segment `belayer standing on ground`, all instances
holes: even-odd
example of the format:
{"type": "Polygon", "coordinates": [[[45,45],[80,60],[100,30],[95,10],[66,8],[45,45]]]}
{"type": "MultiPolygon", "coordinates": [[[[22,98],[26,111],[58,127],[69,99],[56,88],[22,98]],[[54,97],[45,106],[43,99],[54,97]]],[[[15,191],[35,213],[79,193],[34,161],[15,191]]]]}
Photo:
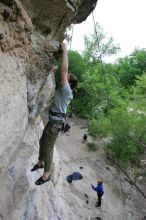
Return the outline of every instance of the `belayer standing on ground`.
{"type": "Polygon", "coordinates": [[[35,182],[36,185],[40,185],[50,180],[50,173],[52,162],[53,154],[53,150],[55,142],[59,133],[62,129],[65,121],[66,116],[67,108],[70,102],[73,98],[73,90],[76,89],[77,85],[77,79],[74,75],[70,74],[68,74],[68,57],[67,46],[65,43],[61,43],[62,53],[62,61],[60,75],[60,86],[61,86],[56,92],[53,104],[52,104],[49,116],[49,121],[46,126],[43,132],[42,136],[40,140],[40,145],[38,162],[31,170],[32,172],[38,170],[36,169],[44,168],[44,172],[42,176],[35,182]]]}
{"type": "Polygon", "coordinates": [[[102,206],[101,205],[101,199],[104,193],[103,186],[103,180],[98,180],[97,183],[98,183],[96,187],[95,187],[92,185],[91,185],[93,190],[97,192],[98,200],[97,204],[95,205],[98,207],[102,206]]]}

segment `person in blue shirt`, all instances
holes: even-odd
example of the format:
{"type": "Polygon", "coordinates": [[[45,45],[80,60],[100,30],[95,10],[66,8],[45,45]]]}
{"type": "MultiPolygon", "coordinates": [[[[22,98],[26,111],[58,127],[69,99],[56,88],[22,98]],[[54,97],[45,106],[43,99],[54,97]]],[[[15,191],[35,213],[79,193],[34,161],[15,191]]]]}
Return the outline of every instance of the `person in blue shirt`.
{"type": "Polygon", "coordinates": [[[98,183],[97,186],[95,186],[91,185],[93,190],[97,192],[98,200],[97,204],[95,205],[98,207],[102,206],[101,205],[101,199],[104,193],[103,184],[103,180],[101,179],[102,180],[98,180],[97,183],[98,183]]]}

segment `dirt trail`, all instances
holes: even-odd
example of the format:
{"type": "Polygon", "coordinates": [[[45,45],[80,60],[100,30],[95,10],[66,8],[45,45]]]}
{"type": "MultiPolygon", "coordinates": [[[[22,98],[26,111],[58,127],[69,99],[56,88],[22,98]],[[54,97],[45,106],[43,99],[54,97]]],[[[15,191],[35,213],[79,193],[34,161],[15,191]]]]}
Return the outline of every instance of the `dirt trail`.
{"type": "Polygon", "coordinates": [[[63,188],[64,194],[64,198],[67,204],[72,207],[72,210],[75,214],[75,220],[84,219],[92,220],[99,216],[103,220],[141,220],[146,213],[146,202],[138,192],[129,185],[125,180],[125,176],[116,169],[117,168],[110,165],[106,159],[102,145],[100,141],[97,143],[98,147],[96,152],[89,151],[86,144],[81,143],[83,135],[86,131],[85,127],[86,125],[84,121],[75,119],[70,122],[72,122],[72,126],[70,134],[64,134],[59,137],[57,141],[57,149],[60,155],[62,163],[62,170],[61,172],[64,178],[63,188]],[[96,193],[91,188],[91,184],[96,184],[97,178],[103,178],[104,182],[104,187],[105,193],[102,200],[102,205],[99,209],[95,207],[96,199],[97,198],[96,193]],[[74,181],[71,185],[66,182],[65,177],[75,171],[80,172],[83,176],[83,180],[78,181],[74,181]],[[87,194],[88,198],[84,195],[87,194]]]}

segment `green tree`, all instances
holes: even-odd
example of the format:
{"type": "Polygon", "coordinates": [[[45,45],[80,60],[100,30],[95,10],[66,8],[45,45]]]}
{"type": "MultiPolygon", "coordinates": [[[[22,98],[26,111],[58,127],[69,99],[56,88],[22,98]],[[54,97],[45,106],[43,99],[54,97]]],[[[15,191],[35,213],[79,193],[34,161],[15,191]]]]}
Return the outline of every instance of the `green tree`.
{"type": "Polygon", "coordinates": [[[83,80],[82,79],[82,75],[83,76],[87,68],[87,66],[84,60],[80,54],[78,52],[74,51],[69,51],[69,72],[76,75],[79,81],[83,80]]]}
{"type": "Polygon", "coordinates": [[[123,86],[127,88],[128,87],[133,85],[138,76],[140,76],[145,73],[146,73],[146,50],[144,49],[139,50],[137,49],[129,56],[124,57],[126,58],[120,58],[117,63],[117,71],[119,75],[120,79],[121,82],[123,86]]]}
{"type": "Polygon", "coordinates": [[[136,111],[132,111],[124,108],[118,108],[113,110],[112,109],[111,118],[112,116],[113,134],[113,138],[111,142],[106,146],[109,148],[114,152],[116,157],[124,161],[133,161],[133,159],[137,157],[138,154],[141,147],[139,143],[139,139],[142,133],[145,131],[146,127],[146,117],[142,114],[138,114],[140,113],[136,111]]]}
{"type": "Polygon", "coordinates": [[[121,106],[125,105],[124,102],[124,98],[128,96],[127,95],[126,91],[121,86],[117,77],[117,75],[115,71],[115,66],[111,64],[104,64],[104,74],[103,72],[100,64],[98,62],[98,64],[88,67],[88,71],[85,72],[83,76],[82,80],[79,84],[78,92],[78,96],[74,102],[75,107],[76,105],[76,112],[80,114],[80,116],[87,118],[95,118],[99,116],[100,115],[108,115],[109,113],[109,108],[111,109],[117,106],[121,106]]]}
{"type": "Polygon", "coordinates": [[[146,97],[146,53],[145,49],[137,49],[129,56],[119,59],[116,64],[112,64],[100,63],[100,56],[104,57],[117,52],[119,48],[113,44],[113,39],[108,39],[107,41],[102,29],[97,29],[98,37],[95,32],[89,37],[85,36],[85,50],[82,55],[78,54],[77,52],[71,51],[69,60],[70,64],[70,69],[68,70],[78,76],[79,80],[78,93],[73,102],[73,106],[76,113],[83,117],[89,119],[89,132],[93,139],[94,144],[96,137],[109,137],[110,142],[106,145],[114,154],[118,158],[125,161],[135,161],[141,149],[139,142],[140,139],[146,140],[146,108],[144,104],[146,97]],[[100,44],[100,50],[99,52],[98,43],[100,44]]]}
{"type": "Polygon", "coordinates": [[[93,33],[88,36],[85,35],[84,38],[85,49],[83,53],[83,56],[85,60],[87,63],[92,62],[96,62],[100,59],[101,55],[103,57],[108,56],[114,54],[116,54],[120,49],[120,48],[117,44],[116,46],[112,37],[108,38],[106,36],[104,33],[103,29],[101,27],[97,22],[96,24],[96,29],[94,29],[93,33]]]}
{"type": "Polygon", "coordinates": [[[142,74],[144,75],[137,77],[137,79],[134,86],[132,87],[133,93],[131,95],[131,101],[132,99],[131,103],[132,107],[133,108],[140,111],[145,112],[146,112],[146,106],[144,104],[146,101],[146,74],[142,74]]]}
{"type": "Polygon", "coordinates": [[[95,68],[94,67],[94,71],[90,72],[90,70],[86,71],[82,77],[82,81],[79,83],[78,88],[78,92],[77,97],[74,101],[74,106],[76,106],[76,111],[79,115],[83,117],[88,118],[92,117],[94,114],[94,110],[97,105],[99,101],[99,95],[98,88],[97,83],[98,85],[99,76],[97,73],[98,70],[95,68]]]}

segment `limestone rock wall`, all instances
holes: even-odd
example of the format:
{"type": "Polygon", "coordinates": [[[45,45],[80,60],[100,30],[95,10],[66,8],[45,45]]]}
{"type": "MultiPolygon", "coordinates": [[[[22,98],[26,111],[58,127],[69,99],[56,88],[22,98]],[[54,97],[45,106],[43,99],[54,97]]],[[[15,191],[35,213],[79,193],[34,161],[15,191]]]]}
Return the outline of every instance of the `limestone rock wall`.
{"type": "Polygon", "coordinates": [[[16,154],[18,148],[26,131],[28,115],[27,102],[27,95],[26,76],[25,72],[26,52],[26,48],[30,41],[30,36],[32,28],[32,24],[30,19],[27,14],[22,8],[21,4],[14,2],[11,4],[7,1],[1,1],[0,4],[0,86],[0,112],[1,110],[0,119],[0,150],[1,166],[1,170],[7,167],[12,160],[16,154]]]}
{"type": "Polygon", "coordinates": [[[91,9],[95,7],[96,1],[84,1],[50,0],[41,0],[36,1],[30,0],[21,1],[21,3],[17,0],[1,0],[0,3],[0,70],[0,81],[1,85],[0,89],[1,93],[0,100],[0,107],[1,111],[0,122],[1,139],[0,144],[0,157],[2,158],[5,154],[9,155],[4,163],[2,159],[1,167],[7,165],[6,161],[10,159],[20,143],[25,132],[28,121],[28,118],[33,119],[41,113],[49,104],[54,94],[55,88],[54,76],[49,73],[54,60],[53,54],[58,50],[60,41],[64,38],[64,34],[65,30],[71,23],[76,21],[80,13],[80,22],[81,22],[81,13],[84,21],[85,17],[87,17],[91,10],[91,9]],[[90,8],[88,4],[86,4],[90,2],[90,8]]]}
{"type": "MultiPolygon", "coordinates": [[[[58,50],[61,42],[64,38],[65,29],[71,24],[81,22],[87,18],[96,5],[97,0],[20,0],[0,0],[0,162],[0,182],[2,186],[0,193],[0,204],[0,219],[2,215],[5,219],[9,219],[15,207],[15,220],[17,219],[17,209],[23,196],[25,197],[30,189],[29,178],[26,169],[23,168],[22,163],[29,169],[28,165],[29,153],[34,158],[33,151],[29,146],[33,146],[37,145],[38,152],[38,139],[34,140],[26,146],[22,144],[26,133],[34,132],[36,126],[35,122],[44,109],[49,106],[53,98],[55,90],[55,85],[54,76],[50,71],[54,61],[54,56],[58,50]],[[24,157],[20,158],[20,154],[24,149],[24,157]],[[14,163],[22,169],[15,169],[14,163]],[[27,154],[27,146],[29,150],[27,154]]],[[[25,220],[30,218],[21,218],[25,220]]],[[[31,142],[31,138],[28,140],[31,142]]]]}
{"type": "Polygon", "coordinates": [[[0,162],[1,160],[0,166],[0,170],[8,165],[10,158],[14,158],[9,156],[16,153],[17,149],[21,142],[26,130],[28,114],[27,105],[27,96],[26,77],[24,74],[24,64],[22,60],[18,57],[14,55],[10,55],[9,53],[4,53],[0,52],[0,135],[0,162]]]}
{"type": "Polygon", "coordinates": [[[49,38],[51,39],[58,40],[63,40],[64,36],[64,32],[65,28],[69,26],[72,23],[80,23],[85,20],[95,7],[97,2],[97,0],[36,0],[38,1],[32,0],[21,0],[21,1],[25,6],[26,7],[31,18],[33,23],[36,27],[38,29],[44,34],[49,34],[49,38]],[[40,13],[40,11],[42,12],[44,13],[40,13]]]}
{"type": "Polygon", "coordinates": [[[39,116],[34,123],[29,125],[23,141],[20,146],[17,152],[17,156],[15,160],[11,162],[10,166],[6,171],[1,173],[1,177],[0,206],[0,219],[9,220],[21,220],[19,219],[28,220],[56,220],[61,219],[63,220],[74,219],[74,214],[70,208],[66,203],[63,198],[62,185],[64,181],[60,172],[61,170],[61,162],[58,154],[55,148],[54,153],[54,159],[53,174],[51,180],[49,184],[45,184],[41,187],[37,187],[34,183],[42,174],[42,170],[33,173],[29,172],[33,164],[37,159],[38,153],[38,141],[42,133],[43,125],[39,116]]]}

